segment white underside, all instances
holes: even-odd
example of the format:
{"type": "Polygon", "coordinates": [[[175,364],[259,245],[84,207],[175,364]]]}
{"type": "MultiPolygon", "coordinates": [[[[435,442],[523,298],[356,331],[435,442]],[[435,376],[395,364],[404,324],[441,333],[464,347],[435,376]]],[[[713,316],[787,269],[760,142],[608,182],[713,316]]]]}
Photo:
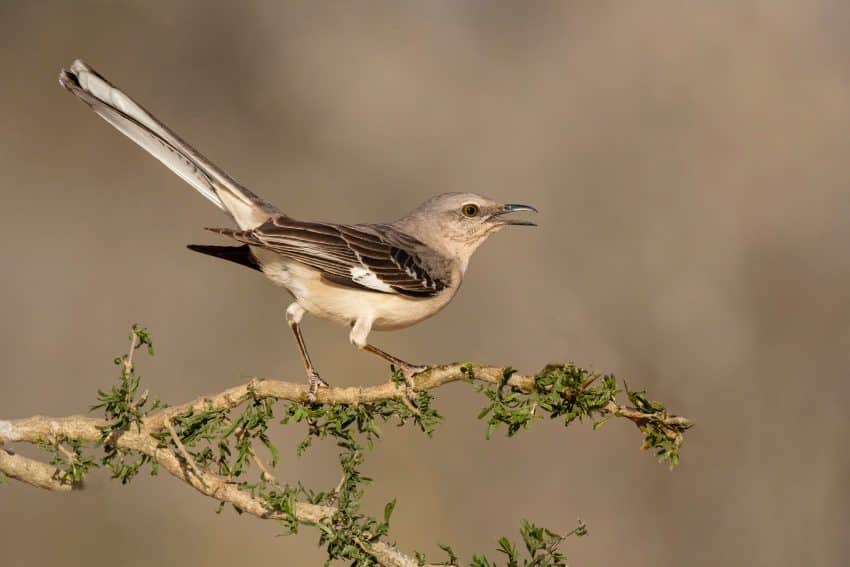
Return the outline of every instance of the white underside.
{"type": "Polygon", "coordinates": [[[398,294],[374,292],[335,284],[323,279],[319,271],[297,262],[288,260],[273,252],[252,246],[252,251],[259,262],[265,275],[275,283],[289,290],[303,309],[314,316],[348,326],[358,326],[357,338],[352,334],[352,342],[364,341],[370,329],[387,330],[403,328],[417,323],[435,314],[451,300],[456,290],[456,285],[434,297],[414,298],[398,294]]]}

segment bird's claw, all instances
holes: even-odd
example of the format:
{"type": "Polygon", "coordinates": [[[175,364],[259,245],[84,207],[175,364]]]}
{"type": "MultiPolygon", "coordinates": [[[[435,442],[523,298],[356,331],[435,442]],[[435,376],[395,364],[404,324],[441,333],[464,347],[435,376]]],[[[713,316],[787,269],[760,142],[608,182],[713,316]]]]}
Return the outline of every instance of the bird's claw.
{"type": "Polygon", "coordinates": [[[423,365],[418,365],[408,364],[401,368],[403,376],[408,387],[415,388],[415,384],[413,379],[415,375],[416,375],[427,370],[430,367],[423,365]]]}
{"type": "Polygon", "coordinates": [[[412,376],[420,373],[425,371],[429,369],[429,366],[426,365],[408,364],[403,367],[404,371],[412,376]]]}
{"type": "Polygon", "coordinates": [[[407,364],[401,367],[402,374],[404,378],[406,387],[405,390],[405,395],[409,402],[415,406],[417,393],[414,378],[415,375],[425,371],[430,367],[422,365],[407,364]]]}
{"type": "Polygon", "coordinates": [[[329,387],[328,383],[323,380],[315,370],[308,370],[307,375],[309,388],[308,393],[308,401],[312,404],[317,401],[316,395],[320,387],[329,387]]]}

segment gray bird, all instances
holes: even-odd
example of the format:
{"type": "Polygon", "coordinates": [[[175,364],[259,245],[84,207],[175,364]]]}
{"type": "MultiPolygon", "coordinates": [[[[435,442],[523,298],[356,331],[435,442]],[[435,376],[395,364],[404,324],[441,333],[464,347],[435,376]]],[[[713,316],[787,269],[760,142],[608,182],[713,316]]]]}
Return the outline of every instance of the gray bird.
{"type": "Polygon", "coordinates": [[[210,229],[244,244],[237,246],[189,245],[192,250],[245,265],[260,271],[295,297],[286,310],[287,321],[294,334],[301,354],[310,386],[310,398],[314,400],[318,387],[327,385],[313,367],[299,325],[305,312],[350,327],[350,343],[385,359],[402,371],[410,386],[415,373],[425,369],[394,357],[366,342],[371,330],[402,329],[432,316],[449,303],[459,289],[471,255],[492,234],[510,225],[535,226],[531,221],[508,218],[507,213],[537,210],[529,205],[503,204],[473,193],[447,193],[433,197],[402,218],[389,223],[345,225],[295,220],[243,187],[85,63],[78,60],[59,74],[60,84],[92,108],[92,110],[164,164],[232,218],[239,229],[210,229]]]}

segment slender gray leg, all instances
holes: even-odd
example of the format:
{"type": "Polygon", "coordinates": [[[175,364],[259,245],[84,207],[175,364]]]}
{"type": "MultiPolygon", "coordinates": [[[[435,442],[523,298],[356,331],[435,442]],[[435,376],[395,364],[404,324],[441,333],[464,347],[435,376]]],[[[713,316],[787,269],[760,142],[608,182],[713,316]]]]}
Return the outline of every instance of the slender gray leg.
{"type": "Polygon", "coordinates": [[[350,334],[350,341],[361,350],[368,352],[380,357],[401,370],[404,376],[406,384],[410,389],[414,388],[413,377],[414,375],[427,369],[427,366],[412,364],[398,358],[368,343],[366,340],[371,329],[371,321],[365,320],[358,320],[352,327],[350,334]]]}
{"type": "Polygon", "coordinates": [[[328,385],[319,375],[313,366],[307,350],[299,324],[305,312],[303,308],[297,303],[291,303],[286,311],[287,321],[296,339],[298,347],[302,357],[309,386],[309,391],[308,395],[311,402],[315,401],[317,392],[319,387],[328,387],[328,385]]]}
{"type": "Polygon", "coordinates": [[[427,366],[412,364],[398,358],[368,343],[361,348],[365,351],[380,357],[403,371],[406,377],[409,375],[412,376],[427,369],[427,366]]]}

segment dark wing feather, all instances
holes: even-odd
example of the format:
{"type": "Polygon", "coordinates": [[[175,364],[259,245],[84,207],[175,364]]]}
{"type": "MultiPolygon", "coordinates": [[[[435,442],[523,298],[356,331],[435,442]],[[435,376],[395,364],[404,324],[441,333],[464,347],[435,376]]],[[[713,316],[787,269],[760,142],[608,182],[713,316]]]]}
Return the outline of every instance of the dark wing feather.
{"type": "Polygon", "coordinates": [[[191,250],[237,263],[256,270],[261,270],[261,268],[252,254],[248,245],[234,246],[196,245],[195,244],[186,246],[191,250]]]}
{"type": "Polygon", "coordinates": [[[431,274],[417,252],[425,249],[425,244],[386,225],[340,225],[297,221],[286,217],[277,217],[251,231],[237,231],[225,229],[212,229],[248,244],[263,247],[319,270],[325,279],[338,284],[385,293],[395,293],[415,297],[426,297],[436,295],[448,285],[448,273],[431,274]]]}

